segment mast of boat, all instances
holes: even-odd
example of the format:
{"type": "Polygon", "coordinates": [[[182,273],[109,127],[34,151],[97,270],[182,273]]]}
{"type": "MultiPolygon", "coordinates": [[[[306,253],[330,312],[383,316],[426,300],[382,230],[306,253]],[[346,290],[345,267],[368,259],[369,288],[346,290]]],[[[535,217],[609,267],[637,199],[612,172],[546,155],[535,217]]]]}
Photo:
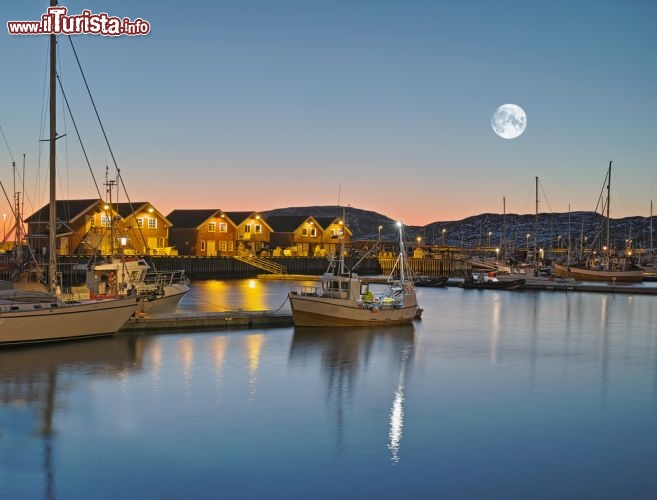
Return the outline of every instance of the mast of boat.
{"type": "Polygon", "coordinates": [[[610,252],[610,198],[611,176],[611,172],[612,162],[610,160],[608,170],[607,189],[606,224],[606,243],[607,251],[610,252]]]}
{"type": "Polygon", "coordinates": [[[400,272],[400,281],[405,281],[405,270],[404,266],[405,262],[405,250],[403,240],[403,228],[401,222],[397,222],[399,230],[399,250],[400,272]]]}
{"type": "Polygon", "coordinates": [[[534,236],[534,246],[533,253],[535,265],[535,275],[539,274],[538,273],[538,255],[537,253],[538,247],[537,243],[538,239],[538,216],[539,208],[538,187],[539,179],[537,175],[535,178],[535,213],[534,236]]]}
{"type": "Polygon", "coordinates": [[[502,225],[502,229],[500,237],[500,245],[502,252],[503,257],[503,261],[506,263],[507,258],[506,260],[505,235],[505,217],[506,213],[505,206],[505,197],[503,197],[503,210],[502,225]]]}
{"type": "MultiPolygon", "coordinates": [[[[57,135],[56,130],[56,48],[57,38],[54,33],[50,35],[50,60],[49,77],[50,81],[49,92],[49,112],[50,116],[49,125],[49,196],[50,200],[49,209],[49,248],[48,283],[51,293],[56,293],[56,271],[57,267],[56,244],[56,144],[57,135]]],[[[56,7],[58,0],[50,0],[50,7],[56,7]]]]}
{"type": "Polygon", "coordinates": [[[650,244],[649,254],[652,255],[653,251],[653,227],[652,223],[653,215],[653,203],[651,199],[650,206],[650,222],[649,226],[650,244]]]}

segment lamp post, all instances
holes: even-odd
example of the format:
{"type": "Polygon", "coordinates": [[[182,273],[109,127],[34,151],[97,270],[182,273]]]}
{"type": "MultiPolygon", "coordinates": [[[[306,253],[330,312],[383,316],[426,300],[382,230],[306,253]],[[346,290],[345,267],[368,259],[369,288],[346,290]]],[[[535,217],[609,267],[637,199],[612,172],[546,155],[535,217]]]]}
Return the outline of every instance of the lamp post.
{"type": "Polygon", "coordinates": [[[526,235],[526,244],[527,262],[531,261],[530,260],[529,255],[529,240],[531,235],[529,233],[527,234],[526,235]]]}
{"type": "Polygon", "coordinates": [[[492,233],[490,230],[488,233],[488,248],[487,253],[490,249],[491,245],[491,239],[492,233]]]}
{"type": "Polygon", "coordinates": [[[446,230],[444,227],[441,231],[441,246],[443,246],[444,248],[445,242],[445,236],[446,230]]]}
{"type": "Polygon", "coordinates": [[[500,248],[496,248],[495,250],[496,254],[496,261],[499,261],[499,256],[500,248]]]}
{"type": "Polygon", "coordinates": [[[382,241],[381,240],[381,231],[383,227],[384,226],[380,225],[378,227],[378,242],[382,241]]]}

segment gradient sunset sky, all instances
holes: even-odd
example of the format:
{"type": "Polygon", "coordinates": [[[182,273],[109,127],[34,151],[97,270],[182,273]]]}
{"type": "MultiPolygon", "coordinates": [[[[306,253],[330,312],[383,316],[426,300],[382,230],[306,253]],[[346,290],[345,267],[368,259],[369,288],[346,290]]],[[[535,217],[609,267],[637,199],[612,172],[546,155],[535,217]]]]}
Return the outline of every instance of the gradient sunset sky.
{"type": "MultiPolygon", "coordinates": [[[[609,160],[614,160],[612,216],[649,215],[651,199],[657,202],[657,4],[654,0],[582,1],[339,1],[270,1],[61,0],[73,15],[85,9],[114,16],[146,19],[151,25],[150,35],[130,37],[74,36],[74,42],[132,201],[150,201],[165,214],[176,208],[219,208],[226,211],[337,204],[372,210],[413,225],[458,219],[484,212],[501,213],[504,196],[507,213],[534,213],[534,177],[540,177],[540,211],[594,210],[609,160]],[[527,111],[526,133],[513,140],[500,139],[489,124],[496,107],[513,102],[527,111]]],[[[0,80],[0,122],[13,157],[22,169],[22,154],[26,153],[25,215],[47,202],[47,147],[39,152],[46,102],[47,36],[10,36],[4,27],[1,44],[3,76],[0,80]]],[[[102,183],[106,164],[114,169],[76,69],[68,40],[60,36],[60,72],[97,179],[102,183]]],[[[93,198],[98,196],[81,153],[70,118],[60,111],[59,172],[62,198],[93,198]]],[[[2,20],[39,20],[49,1],[2,2],[2,20]]],[[[13,189],[10,152],[2,139],[0,146],[0,177],[10,197],[13,189]]]]}

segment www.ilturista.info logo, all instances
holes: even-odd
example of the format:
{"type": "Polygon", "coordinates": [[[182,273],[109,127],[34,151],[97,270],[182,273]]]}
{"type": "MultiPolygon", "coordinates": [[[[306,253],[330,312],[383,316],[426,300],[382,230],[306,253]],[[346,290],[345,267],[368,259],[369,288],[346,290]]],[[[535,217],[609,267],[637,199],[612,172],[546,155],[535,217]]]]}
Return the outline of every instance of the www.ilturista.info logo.
{"type": "Polygon", "coordinates": [[[107,13],[93,14],[89,10],[85,10],[79,15],[67,15],[68,10],[65,6],[48,7],[47,12],[42,15],[39,21],[7,21],[8,32],[13,35],[64,34],[68,35],[79,34],[92,34],[108,36],[134,35],[147,35],[150,31],[150,24],[139,17],[133,21],[128,18],[109,17],[107,13]]]}

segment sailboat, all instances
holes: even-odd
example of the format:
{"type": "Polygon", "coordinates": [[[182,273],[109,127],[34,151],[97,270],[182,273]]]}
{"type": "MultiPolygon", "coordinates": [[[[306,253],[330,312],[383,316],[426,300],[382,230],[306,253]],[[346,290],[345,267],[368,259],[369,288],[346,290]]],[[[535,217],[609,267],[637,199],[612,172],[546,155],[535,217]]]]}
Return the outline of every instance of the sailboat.
{"type": "Polygon", "coordinates": [[[642,282],[644,272],[634,264],[630,256],[616,256],[612,254],[610,242],[610,200],[612,163],[610,160],[606,180],[606,188],[605,239],[605,244],[600,250],[595,252],[591,251],[580,263],[561,263],[555,262],[553,265],[556,276],[574,278],[584,280],[621,282],[642,282]]]}
{"type": "MultiPolygon", "coordinates": [[[[118,331],[137,310],[140,301],[136,295],[129,295],[118,298],[82,301],[64,301],[58,296],[57,269],[57,258],[56,173],[56,35],[50,34],[50,65],[49,72],[50,82],[49,178],[49,225],[48,292],[12,290],[0,291],[0,345],[4,345],[77,339],[112,334],[118,331]]],[[[51,6],[56,6],[56,0],[51,0],[51,6]]]]}
{"type": "Polygon", "coordinates": [[[418,314],[418,305],[415,287],[411,276],[406,273],[406,253],[403,240],[401,224],[399,222],[399,254],[384,290],[376,292],[370,288],[370,283],[364,281],[346,267],[344,256],[344,242],[341,243],[339,256],[333,256],[325,273],[321,276],[318,286],[306,287],[293,287],[288,296],[291,306],[294,325],[298,327],[337,327],[360,326],[380,326],[412,323],[418,314]]]}

